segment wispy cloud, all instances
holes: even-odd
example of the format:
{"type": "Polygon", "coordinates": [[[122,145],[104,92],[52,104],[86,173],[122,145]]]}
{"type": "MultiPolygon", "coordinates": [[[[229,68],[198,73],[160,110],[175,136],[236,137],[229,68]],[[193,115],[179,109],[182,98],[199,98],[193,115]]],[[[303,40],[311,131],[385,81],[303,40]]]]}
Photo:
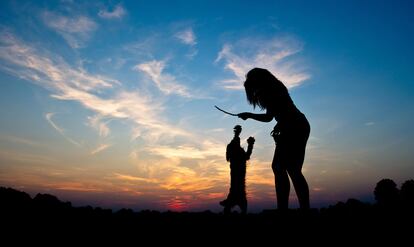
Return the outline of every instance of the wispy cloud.
{"type": "Polygon", "coordinates": [[[136,181],[150,183],[158,183],[159,181],[160,180],[147,178],[141,177],[133,176],[125,174],[115,173],[113,174],[114,178],[121,180],[132,181],[136,181]]]}
{"type": "MultiPolygon", "coordinates": [[[[56,99],[77,101],[87,109],[91,110],[96,114],[106,119],[110,118],[130,120],[133,125],[133,129],[139,129],[139,134],[134,137],[141,136],[151,143],[157,140],[160,136],[172,137],[179,135],[188,136],[188,132],[180,128],[167,123],[161,116],[164,109],[163,103],[159,99],[155,100],[148,94],[124,89],[119,81],[104,76],[89,73],[82,68],[74,68],[66,63],[61,57],[55,54],[40,54],[41,50],[37,49],[26,44],[10,33],[2,32],[0,35],[0,59],[4,61],[0,66],[0,68],[8,72],[21,78],[37,84],[47,89],[53,93],[51,96],[56,99]],[[102,90],[114,90],[116,88],[115,92],[111,91],[105,98],[101,96],[102,90]]],[[[100,126],[100,131],[102,135],[109,133],[104,126],[100,126]]],[[[64,133],[63,129],[55,125],[57,131],[64,133]]],[[[182,88],[178,87],[178,91],[183,93],[182,88]]],[[[53,114],[49,114],[48,117],[50,120],[53,114]]],[[[161,76],[160,80],[165,77],[161,76]]]]}
{"type": "Polygon", "coordinates": [[[158,33],[151,33],[146,35],[140,39],[130,43],[123,45],[122,49],[128,53],[129,55],[133,55],[135,57],[142,58],[145,60],[149,60],[154,58],[154,54],[157,47],[161,45],[160,42],[165,39],[159,36],[161,35],[158,33]]]}
{"type": "Polygon", "coordinates": [[[72,17],[66,16],[53,12],[49,11],[45,11],[42,15],[43,20],[46,25],[61,35],[67,42],[72,48],[80,48],[84,47],[86,43],[89,39],[92,32],[96,30],[97,24],[93,20],[86,16],[76,16],[72,17]]]}
{"type": "Polygon", "coordinates": [[[63,94],[57,95],[52,95],[52,97],[63,100],[72,100],[80,102],[85,108],[92,110],[101,115],[107,117],[111,117],[121,119],[131,120],[135,126],[134,129],[139,129],[139,133],[135,132],[134,138],[141,137],[145,138],[150,143],[155,142],[162,136],[166,136],[173,137],[179,135],[185,136],[189,134],[185,131],[168,123],[160,118],[160,114],[164,108],[161,102],[156,101],[151,98],[151,96],[142,94],[138,92],[127,92],[123,90],[119,92],[109,99],[103,99],[95,95],[79,90],[69,90],[63,94]]]}
{"type": "Polygon", "coordinates": [[[42,86],[54,91],[61,93],[73,90],[77,90],[85,92],[96,91],[106,88],[111,88],[115,85],[120,85],[118,81],[103,76],[90,74],[82,68],[75,68],[66,63],[61,57],[55,54],[40,54],[39,50],[26,44],[17,38],[13,34],[6,32],[0,32],[0,58],[9,64],[2,65],[2,68],[22,79],[37,83],[42,86]]]}
{"type": "Polygon", "coordinates": [[[71,183],[60,183],[50,187],[54,188],[52,189],[69,191],[84,192],[100,192],[104,190],[100,188],[96,188],[87,186],[83,183],[69,182],[71,183]]]}
{"type": "Polygon", "coordinates": [[[217,56],[216,63],[220,61],[224,61],[224,68],[232,72],[236,77],[227,79],[221,81],[223,87],[229,89],[242,89],[245,76],[249,70],[255,67],[260,67],[265,68],[272,72],[276,77],[286,84],[289,88],[297,86],[304,82],[307,79],[311,76],[303,70],[293,58],[292,56],[302,51],[303,47],[302,43],[290,37],[279,38],[275,38],[266,40],[261,40],[250,38],[240,40],[232,44],[225,44],[217,56]]]}
{"type": "Polygon", "coordinates": [[[184,30],[176,33],[175,36],[178,39],[184,44],[188,45],[193,46],[197,44],[196,37],[192,29],[193,28],[188,28],[184,30]]]}
{"type": "Polygon", "coordinates": [[[177,82],[176,78],[171,74],[164,72],[166,65],[165,61],[156,60],[152,60],[144,63],[139,64],[134,67],[135,70],[143,72],[153,81],[158,89],[162,92],[167,95],[174,94],[179,95],[183,97],[195,97],[190,94],[187,87],[177,82]]]}
{"type": "Polygon", "coordinates": [[[190,146],[184,146],[186,145],[172,147],[168,146],[159,146],[149,147],[147,150],[151,153],[163,156],[167,158],[172,158],[195,159],[205,159],[212,156],[219,157],[223,157],[223,147],[226,146],[222,143],[214,143],[210,141],[204,141],[200,147],[190,146]]]}
{"type": "Polygon", "coordinates": [[[190,50],[186,55],[190,60],[194,58],[198,53],[198,50],[193,48],[193,49],[190,50]]]}
{"type": "Polygon", "coordinates": [[[94,155],[101,152],[105,150],[111,146],[113,145],[110,144],[101,144],[93,150],[91,151],[91,155],[94,155]]]}
{"type": "Polygon", "coordinates": [[[45,116],[46,119],[52,127],[68,141],[75,145],[80,147],[81,145],[81,144],[75,141],[71,138],[66,135],[65,130],[57,125],[52,119],[52,117],[56,114],[51,112],[52,113],[46,113],[45,116]]]}
{"type": "MultiPolygon", "coordinates": [[[[114,173],[114,179],[123,181],[136,183],[141,185],[148,184],[156,185],[158,190],[173,190],[179,192],[193,192],[207,190],[213,187],[224,178],[213,176],[206,177],[204,171],[197,171],[188,167],[179,166],[176,160],[159,160],[153,162],[151,165],[152,172],[148,175],[144,176],[133,176],[126,174],[114,173]]],[[[156,188],[152,187],[153,191],[156,188]]],[[[203,170],[208,168],[202,168],[203,170]]],[[[227,176],[225,172],[224,176],[227,176]]]]}
{"type": "Polygon", "coordinates": [[[115,8],[111,11],[110,11],[106,9],[101,9],[98,13],[98,14],[101,18],[108,19],[120,19],[124,16],[125,16],[127,12],[126,11],[124,7],[120,4],[119,4],[115,6],[115,8]]]}
{"type": "Polygon", "coordinates": [[[189,59],[193,59],[198,53],[198,51],[195,47],[195,46],[197,43],[197,39],[195,34],[192,28],[190,27],[184,30],[180,31],[175,34],[175,38],[176,38],[182,43],[190,46],[190,50],[186,55],[189,59]]]}
{"type": "Polygon", "coordinates": [[[99,136],[104,137],[108,136],[110,132],[110,130],[108,126],[108,122],[111,120],[107,120],[105,123],[101,116],[97,115],[96,116],[90,117],[88,117],[89,122],[88,125],[92,127],[98,131],[99,135],[99,136]]]}
{"type": "Polygon", "coordinates": [[[42,144],[38,142],[25,138],[17,136],[8,136],[10,135],[4,136],[0,135],[0,139],[4,139],[4,140],[20,144],[23,144],[29,146],[37,147],[42,146],[42,144]]]}
{"type": "Polygon", "coordinates": [[[58,160],[52,157],[45,155],[28,153],[24,152],[9,150],[1,150],[0,148],[0,157],[2,160],[13,161],[14,161],[31,164],[55,164],[59,161],[58,160]]]}
{"type": "Polygon", "coordinates": [[[55,130],[56,130],[61,134],[65,133],[64,132],[64,130],[56,125],[52,120],[52,116],[56,113],[47,113],[46,112],[45,117],[47,120],[55,130]]]}
{"type": "Polygon", "coordinates": [[[164,179],[161,185],[164,189],[171,190],[177,190],[185,192],[193,192],[206,190],[210,189],[215,186],[218,179],[213,177],[206,177],[202,176],[192,169],[185,167],[175,166],[173,170],[169,174],[169,176],[164,179]]]}

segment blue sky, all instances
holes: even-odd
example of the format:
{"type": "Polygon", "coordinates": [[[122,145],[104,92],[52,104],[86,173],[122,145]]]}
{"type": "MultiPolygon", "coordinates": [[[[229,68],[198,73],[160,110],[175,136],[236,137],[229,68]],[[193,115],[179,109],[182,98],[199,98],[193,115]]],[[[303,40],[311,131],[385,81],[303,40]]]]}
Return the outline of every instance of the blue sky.
{"type": "MultiPolygon", "coordinates": [[[[373,186],[382,178],[391,178],[400,184],[414,175],[412,150],[414,106],[412,64],[414,36],[413,4],[409,1],[288,1],[198,1],[89,1],[1,1],[0,21],[0,185],[20,188],[33,193],[47,191],[79,204],[85,203],[116,208],[121,207],[185,210],[219,209],[217,202],[226,196],[229,183],[229,169],[224,157],[225,146],[232,137],[232,127],[237,124],[243,125],[242,139],[252,135],[258,140],[246,174],[251,211],[275,206],[273,175],[270,167],[274,145],[269,133],[275,123],[264,124],[225,116],[212,107],[217,105],[234,112],[253,111],[246,101],[242,85],[246,72],[253,67],[267,68],[286,84],[296,105],[308,117],[312,128],[304,168],[311,190],[311,201],[314,206],[322,206],[352,197],[367,201],[372,200],[373,186]]],[[[292,190],[292,206],[297,204],[292,190]]]]}

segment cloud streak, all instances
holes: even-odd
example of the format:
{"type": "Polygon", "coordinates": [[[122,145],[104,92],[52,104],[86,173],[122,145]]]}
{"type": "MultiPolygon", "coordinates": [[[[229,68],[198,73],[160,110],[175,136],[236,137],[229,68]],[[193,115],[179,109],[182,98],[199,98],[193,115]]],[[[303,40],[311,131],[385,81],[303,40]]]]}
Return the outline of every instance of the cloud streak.
{"type": "MultiPolygon", "coordinates": [[[[74,68],[65,62],[62,58],[55,54],[40,54],[39,50],[26,44],[10,33],[4,32],[0,34],[0,58],[3,62],[0,68],[16,76],[37,84],[47,89],[52,92],[52,97],[56,99],[76,101],[86,108],[103,118],[111,118],[128,120],[132,122],[134,130],[138,130],[134,137],[143,137],[150,143],[157,141],[161,136],[172,137],[179,135],[188,136],[188,132],[170,124],[159,116],[164,109],[163,103],[159,99],[153,100],[150,95],[142,93],[138,91],[126,91],[119,81],[104,76],[89,73],[82,68],[74,68]],[[111,90],[109,96],[102,97],[101,92],[111,90]]],[[[106,136],[109,132],[106,125],[98,124],[99,120],[96,124],[99,128],[101,135],[106,136]]],[[[64,133],[63,129],[51,124],[54,122],[50,120],[51,125],[60,133],[64,133]]],[[[47,119],[51,120],[53,114],[49,114],[47,119]]]]}
{"type": "Polygon", "coordinates": [[[190,94],[187,87],[177,82],[176,78],[172,75],[164,72],[166,65],[165,61],[153,60],[143,63],[139,64],[134,67],[134,70],[141,71],[151,79],[159,90],[163,93],[167,95],[174,94],[184,97],[190,98],[195,97],[190,94]]]}
{"type": "Polygon", "coordinates": [[[192,28],[190,27],[182,31],[177,32],[174,36],[177,39],[182,43],[191,47],[190,48],[189,52],[186,55],[187,58],[192,59],[198,54],[198,50],[195,47],[197,43],[197,39],[195,34],[192,28]]]}
{"type": "Polygon", "coordinates": [[[128,175],[126,174],[114,173],[113,175],[115,179],[117,179],[127,181],[135,181],[149,183],[157,183],[160,181],[156,179],[152,179],[140,177],[128,175]]]}
{"type": "Polygon", "coordinates": [[[173,147],[167,146],[157,146],[149,147],[147,150],[151,153],[162,156],[166,158],[194,159],[206,159],[210,157],[223,157],[223,147],[226,145],[222,143],[214,143],[210,141],[204,141],[200,147],[189,146],[187,145],[182,145],[173,147]]]}
{"type": "Polygon", "coordinates": [[[100,144],[98,147],[91,151],[91,155],[94,155],[101,152],[105,150],[111,146],[113,145],[109,144],[100,144]]]}
{"type": "Polygon", "coordinates": [[[105,9],[101,9],[98,13],[99,16],[104,19],[120,19],[126,15],[126,11],[122,5],[120,4],[119,4],[111,11],[105,9]]]}
{"type": "Polygon", "coordinates": [[[228,43],[224,44],[216,59],[216,63],[223,61],[224,65],[224,69],[231,71],[236,77],[222,80],[221,84],[224,88],[229,89],[238,90],[243,89],[243,83],[246,75],[249,70],[255,67],[261,67],[269,70],[289,88],[297,86],[301,84],[311,76],[298,67],[298,62],[294,60],[292,56],[302,51],[303,47],[302,43],[292,38],[287,37],[281,38],[276,38],[266,40],[261,40],[249,38],[240,40],[232,45],[228,43]]]}
{"type": "Polygon", "coordinates": [[[191,27],[187,29],[176,33],[175,36],[178,40],[184,44],[188,45],[193,46],[197,44],[196,37],[191,27]]]}
{"type": "Polygon", "coordinates": [[[25,145],[34,147],[38,147],[42,146],[42,144],[38,142],[28,139],[17,136],[4,136],[0,135],[0,139],[4,139],[4,140],[16,143],[25,145]]]}
{"type": "Polygon", "coordinates": [[[0,34],[0,58],[7,63],[1,67],[8,72],[13,74],[20,78],[36,83],[52,91],[63,93],[71,91],[78,91],[87,92],[96,91],[107,88],[111,88],[120,84],[118,81],[103,76],[90,74],[82,68],[74,68],[68,64],[59,56],[55,54],[40,54],[37,49],[26,44],[10,33],[4,32],[0,34]]]}
{"type": "Polygon", "coordinates": [[[90,38],[92,33],[97,29],[97,24],[93,20],[86,16],[80,16],[70,17],[66,16],[53,12],[49,11],[45,11],[42,15],[43,20],[46,26],[47,26],[61,35],[71,47],[75,49],[84,47],[86,43],[90,38]]]}
{"type": "Polygon", "coordinates": [[[15,161],[30,164],[55,164],[59,161],[56,159],[49,156],[51,155],[45,155],[28,153],[19,151],[7,150],[5,151],[0,149],[0,160],[15,161]]]}
{"type": "Polygon", "coordinates": [[[102,117],[98,115],[97,115],[93,117],[88,117],[88,125],[97,130],[99,134],[99,136],[103,137],[107,137],[110,133],[110,128],[109,130],[108,123],[110,120],[106,121],[108,122],[103,122],[102,119],[102,117]]]}
{"type": "Polygon", "coordinates": [[[46,119],[51,126],[61,135],[68,141],[73,144],[79,147],[83,146],[82,145],[66,135],[65,130],[57,125],[52,119],[52,117],[56,114],[51,112],[52,113],[46,113],[45,116],[46,119]]]}

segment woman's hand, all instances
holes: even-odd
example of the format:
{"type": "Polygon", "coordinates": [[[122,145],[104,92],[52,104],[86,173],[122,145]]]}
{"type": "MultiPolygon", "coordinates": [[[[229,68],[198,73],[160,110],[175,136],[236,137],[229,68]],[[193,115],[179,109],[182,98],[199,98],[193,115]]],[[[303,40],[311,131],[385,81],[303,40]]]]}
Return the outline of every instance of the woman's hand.
{"type": "Polygon", "coordinates": [[[251,118],[251,113],[247,112],[245,112],[237,114],[238,117],[244,120],[248,120],[246,119],[251,118]]]}

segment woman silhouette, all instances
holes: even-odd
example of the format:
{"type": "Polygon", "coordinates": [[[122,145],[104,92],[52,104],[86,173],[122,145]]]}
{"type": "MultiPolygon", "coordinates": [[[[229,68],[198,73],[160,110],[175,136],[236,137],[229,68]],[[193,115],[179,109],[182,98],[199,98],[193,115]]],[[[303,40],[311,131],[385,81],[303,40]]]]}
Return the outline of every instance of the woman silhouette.
{"type": "Polygon", "coordinates": [[[271,133],[276,143],[276,147],[272,164],[272,168],[275,176],[275,184],[278,209],[288,209],[288,204],[290,189],[290,177],[295,189],[301,210],[310,208],[308,183],[302,173],[302,168],[304,160],[306,144],[310,133],[310,126],[305,116],[297,109],[292,100],[285,85],[267,70],[260,68],[254,68],[247,73],[244,85],[248,102],[254,107],[258,106],[267,112],[263,114],[258,114],[247,112],[239,113],[238,117],[245,120],[250,118],[262,122],[269,122],[274,119],[278,122],[271,133]]]}

